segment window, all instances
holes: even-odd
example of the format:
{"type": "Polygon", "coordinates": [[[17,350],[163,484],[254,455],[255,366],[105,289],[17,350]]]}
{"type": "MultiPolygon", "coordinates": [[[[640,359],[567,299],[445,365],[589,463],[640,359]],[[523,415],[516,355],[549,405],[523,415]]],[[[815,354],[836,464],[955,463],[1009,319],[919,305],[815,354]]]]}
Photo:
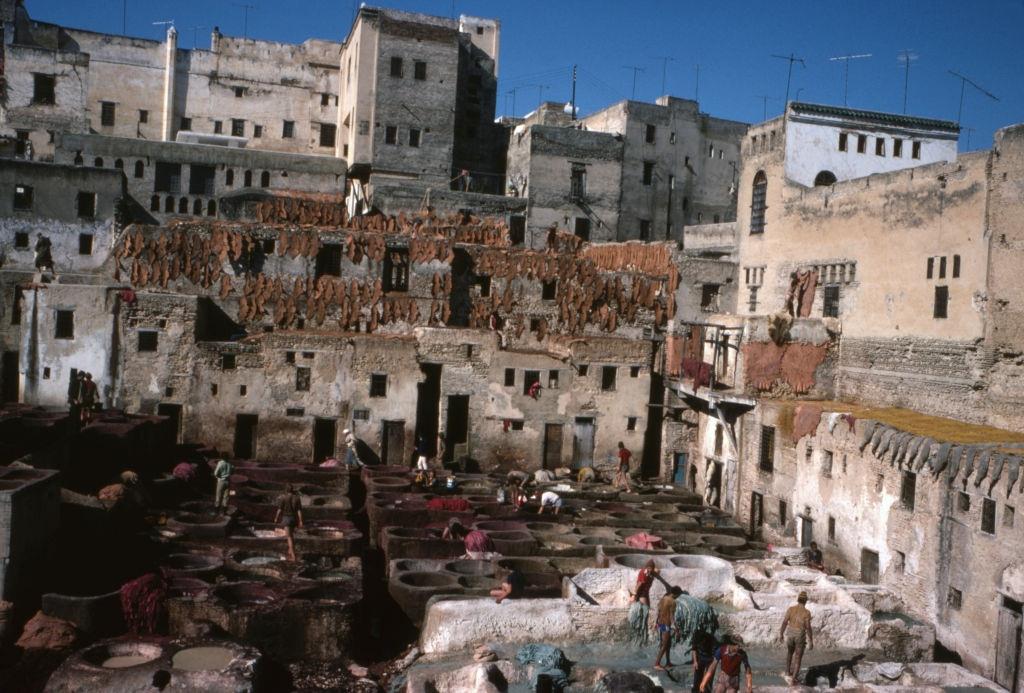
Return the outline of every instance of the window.
{"type": "Polygon", "coordinates": [[[265,188],[270,186],[270,175],[269,171],[264,171],[261,173],[260,186],[265,188]]]}
{"type": "Polygon", "coordinates": [[[876,476],[875,493],[882,493],[884,486],[884,475],[878,474],[876,476]]]}
{"type": "Polygon", "coordinates": [[[74,310],[63,310],[59,309],[56,311],[55,328],[55,339],[69,340],[74,339],[74,310]]]}
{"type": "Polygon", "coordinates": [[[245,170],[243,177],[243,187],[252,187],[252,170],[245,170]]]}
{"type": "Polygon", "coordinates": [[[156,352],[158,344],[158,332],[151,330],[140,330],[138,333],[138,352],[156,352]]]}
{"type": "Polygon", "coordinates": [[[139,109],[139,122],[140,124],[144,123],[148,123],[149,117],[149,111],[144,109],[139,109]]]}
{"type": "Polygon", "coordinates": [[[638,378],[640,371],[640,366],[630,366],[630,378],[638,378]]]}
{"type": "Polygon", "coordinates": [[[900,138],[894,138],[893,143],[893,157],[899,158],[902,157],[903,144],[903,140],[900,138]]]}
{"type": "Polygon", "coordinates": [[[39,105],[51,105],[55,104],[55,76],[46,74],[34,74],[33,96],[32,103],[39,105]]]}
{"type": "Polygon", "coordinates": [[[885,139],[881,137],[877,137],[875,140],[875,152],[876,156],[885,156],[885,139]]]}
{"type": "Polygon", "coordinates": [[[656,139],[656,126],[652,124],[647,124],[645,128],[645,142],[651,144],[655,143],[656,139]]]}
{"type": "Polygon", "coordinates": [[[906,567],[906,554],[900,551],[894,551],[893,567],[895,574],[904,574],[906,567]]]}
{"type": "Polygon", "coordinates": [[[514,368],[506,368],[504,371],[504,385],[507,387],[514,387],[515,383],[515,374],[516,372],[514,368]]]}
{"type": "Polygon", "coordinates": [[[858,135],[857,140],[857,153],[862,154],[866,153],[867,135],[858,135]]]}
{"type": "Polygon", "coordinates": [[[589,241],[590,237],[591,223],[590,219],[582,217],[578,217],[575,219],[574,230],[574,235],[584,241],[589,241]]]}
{"type": "Polygon", "coordinates": [[[392,247],[386,249],[383,265],[383,290],[387,292],[403,292],[408,290],[409,252],[407,248],[392,247]]]}
{"type": "Polygon", "coordinates": [[[88,191],[79,191],[77,197],[77,207],[78,217],[89,219],[94,218],[96,209],[96,194],[88,191]]]}
{"type": "Polygon", "coordinates": [[[936,286],[934,292],[933,318],[938,319],[943,319],[947,318],[948,312],[949,293],[947,286],[936,286]]]}
{"type": "Polygon", "coordinates": [[[214,120],[214,134],[222,134],[223,130],[223,123],[219,120],[214,120]]]}
{"type": "Polygon", "coordinates": [[[192,131],[192,119],[187,117],[182,117],[180,121],[180,125],[179,129],[185,131],[192,131]]]}
{"type": "Polygon", "coordinates": [[[243,397],[247,395],[247,385],[240,385],[239,388],[239,395],[243,397]]]}
{"type": "Polygon", "coordinates": [[[990,498],[984,498],[983,501],[981,517],[981,531],[988,534],[995,534],[996,502],[990,498]]]}
{"type": "Polygon", "coordinates": [[[958,498],[957,507],[960,512],[969,512],[971,506],[970,495],[965,492],[958,492],[958,498]]]}
{"type": "Polygon", "coordinates": [[[234,370],[236,366],[236,358],[234,354],[221,354],[221,366],[222,370],[234,370]]]}
{"type": "Polygon", "coordinates": [[[296,374],[295,387],[296,391],[310,391],[311,383],[311,369],[308,367],[298,367],[296,370],[296,374]]]}
{"type": "Polygon", "coordinates": [[[674,132],[670,132],[669,140],[670,144],[675,144],[676,142],[676,133],[674,132]]]}
{"type": "Polygon", "coordinates": [[[528,370],[524,372],[523,393],[525,395],[529,394],[531,387],[535,384],[540,382],[540,372],[536,371],[528,370]]]}
{"type": "Polygon", "coordinates": [[[421,139],[421,130],[417,128],[410,128],[408,138],[408,145],[411,147],[419,147],[421,139]]]}
{"type": "Polygon", "coordinates": [[[788,517],[788,507],[786,501],[780,499],[778,503],[779,524],[784,527],[786,525],[788,517]]]}
{"type": "Polygon", "coordinates": [[[79,255],[91,255],[93,248],[93,234],[83,233],[79,235],[79,255]]]}
{"type": "Polygon", "coordinates": [[[244,137],[245,129],[245,120],[239,119],[231,119],[231,132],[232,136],[240,137],[244,137]]]}
{"type": "Polygon", "coordinates": [[[848,151],[848,133],[839,133],[838,148],[839,151],[844,152],[848,151]]]}
{"type": "Polygon", "coordinates": [[[761,430],[759,457],[759,467],[761,471],[769,472],[773,472],[774,460],[774,449],[775,427],[762,425],[761,430]]]}
{"type": "Polygon", "coordinates": [[[577,367],[577,372],[579,377],[584,377],[588,376],[589,372],[589,364],[579,364],[577,367]]]}
{"type": "Polygon", "coordinates": [[[766,203],[767,191],[767,177],[763,171],[759,171],[755,176],[753,180],[750,229],[750,234],[763,233],[765,228],[765,214],[767,207],[766,203]]]}
{"type": "Polygon", "coordinates": [[[831,450],[821,450],[821,472],[824,477],[832,477],[834,455],[831,450]]]}
{"type": "Polygon", "coordinates": [[[326,107],[330,105],[330,93],[322,93],[321,96],[320,103],[321,107],[326,107]]]}
{"type": "Polygon", "coordinates": [[[548,373],[548,389],[557,389],[559,385],[559,370],[550,370],[548,373]]]}
{"type": "Polygon", "coordinates": [[[388,125],[385,129],[385,144],[397,144],[397,127],[388,125]]]}
{"type": "Polygon", "coordinates": [[[144,176],[145,166],[143,161],[140,160],[135,162],[134,167],[134,178],[143,178],[144,176]]]}
{"type": "Polygon", "coordinates": [[[21,324],[22,305],[23,295],[23,289],[15,285],[12,303],[11,320],[11,325],[17,325],[21,324]]]}
{"type": "Polygon", "coordinates": [[[840,285],[828,285],[823,288],[823,317],[839,317],[840,292],[840,285]]]}
{"type": "Polygon", "coordinates": [[[400,78],[403,76],[403,58],[394,56],[390,60],[390,76],[400,78]]]}
{"type": "Polygon", "coordinates": [[[33,203],[33,187],[25,185],[16,185],[14,191],[13,209],[18,210],[26,211],[32,209],[33,203]]]}
{"type": "Polygon", "coordinates": [[[525,240],[525,216],[521,215],[511,215],[509,219],[509,232],[510,242],[513,246],[522,245],[525,240]]]}
{"type": "Polygon", "coordinates": [[[829,515],[828,520],[828,539],[829,543],[834,544],[836,543],[836,524],[835,517],[829,515]]]}
{"type": "Polygon", "coordinates": [[[482,297],[489,297],[491,288],[491,276],[483,275],[478,277],[478,283],[480,295],[482,297]]]}
{"type": "Polygon", "coordinates": [[[716,284],[703,284],[701,288],[701,310],[705,312],[717,312],[719,308],[720,285],[716,284]]]}
{"type": "Polygon", "coordinates": [[[921,141],[912,141],[912,159],[921,159],[921,141]]]}
{"type": "Polygon", "coordinates": [[[315,274],[317,278],[324,275],[335,276],[341,276],[341,268],[342,248],[339,243],[323,244],[317,255],[315,274]]]}
{"type": "Polygon", "coordinates": [[[946,272],[947,262],[945,256],[941,256],[939,259],[939,269],[938,278],[943,280],[946,276],[946,272]]]}
{"type": "Polygon", "coordinates": [[[709,152],[708,154],[709,158],[714,158],[715,148],[713,144],[709,145],[709,152]]]}
{"type": "Polygon", "coordinates": [[[387,396],[387,374],[371,374],[369,394],[370,397],[379,398],[387,396]]]}
{"type": "Polygon", "coordinates": [[[755,313],[757,309],[757,299],[758,287],[750,287],[748,290],[748,312],[755,313]]]}
{"type": "Polygon", "coordinates": [[[557,279],[542,282],[542,300],[555,300],[557,288],[557,279]]]}
{"type": "Polygon", "coordinates": [[[283,120],[282,138],[289,139],[294,137],[294,133],[295,125],[294,121],[286,120],[284,122],[283,120]]]}
{"type": "Polygon", "coordinates": [[[263,130],[263,125],[254,125],[253,132],[253,138],[262,138],[263,130]]]}
{"type": "Polygon", "coordinates": [[[1005,505],[1004,510],[1002,524],[1004,527],[1013,529],[1014,524],[1015,510],[1013,506],[1005,505]]]}
{"type": "Polygon", "coordinates": [[[414,78],[417,80],[427,80],[427,66],[426,62],[422,61],[414,61],[414,78]]]}
{"type": "Polygon", "coordinates": [[[714,433],[714,454],[721,457],[723,449],[723,441],[724,433],[722,425],[720,423],[716,423],[714,433]]]}
{"type": "Polygon", "coordinates": [[[353,411],[353,420],[359,420],[364,421],[369,420],[369,410],[365,409],[357,409],[353,411]]]}
{"type": "Polygon", "coordinates": [[[300,417],[304,416],[305,412],[304,408],[298,407],[300,408],[286,408],[286,416],[293,417],[300,417]]]}
{"type": "Polygon", "coordinates": [[[602,375],[601,386],[603,391],[614,391],[616,387],[617,367],[613,366],[602,366],[602,375]]]}
{"type": "Polygon", "coordinates": [[[627,421],[626,430],[629,431],[635,431],[637,424],[637,417],[631,417],[627,417],[627,421]]]}
{"type": "Polygon", "coordinates": [[[827,187],[835,184],[837,180],[835,175],[830,171],[825,170],[818,173],[815,178],[813,184],[816,187],[827,187]]]}
{"type": "Polygon", "coordinates": [[[319,143],[321,147],[334,147],[336,140],[336,126],[332,124],[321,123],[320,128],[320,138],[319,143]]]}
{"type": "Polygon", "coordinates": [[[104,164],[104,161],[102,157],[96,157],[94,160],[94,166],[98,168],[102,168],[104,164]]]}
{"type": "Polygon", "coordinates": [[[159,212],[160,206],[160,199],[159,195],[152,195],[150,203],[150,211],[159,212]]]}
{"type": "Polygon", "coordinates": [[[188,191],[190,195],[214,195],[215,186],[216,168],[211,165],[191,164],[189,168],[189,182],[188,191]]]}
{"type": "Polygon", "coordinates": [[[571,164],[570,191],[570,198],[573,200],[581,200],[585,198],[586,194],[586,167],[582,164],[571,164]]]}
{"type": "Polygon", "coordinates": [[[642,240],[650,240],[651,224],[650,220],[642,219],[639,222],[639,238],[642,240]]]}
{"type": "Polygon", "coordinates": [[[643,162],[643,177],[642,179],[643,185],[648,186],[652,184],[654,168],[654,162],[643,162]]]}
{"type": "Polygon", "coordinates": [[[960,255],[953,255],[952,272],[952,278],[959,278],[960,274],[960,255]]]}
{"type": "Polygon", "coordinates": [[[913,511],[915,507],[916,485],[916,479],[917,475],[913,472],[908,471],[904,471],[902,476],[901,489],[901,504],[904,509],[913,511]]]}
{"type": "Polygon", "coordinates": [[[524,421],[521,419],[510,420],[510,424],[509,426],[511,430],[516,431],[520,431],[524,430],[524,421]]]}
{"type": "Polygon", "coordinates": [[[948,593],[947,600],[947,604],[951,609],[960,611],[962,604],[962,591],[951,586],[948,593]]]}
{"type": "Polygon", "coordinates": [[[933,275],[934,267],[934,258],[930,256],[927,260],[927,266],[926,279],[932,279],[933,275]]]}

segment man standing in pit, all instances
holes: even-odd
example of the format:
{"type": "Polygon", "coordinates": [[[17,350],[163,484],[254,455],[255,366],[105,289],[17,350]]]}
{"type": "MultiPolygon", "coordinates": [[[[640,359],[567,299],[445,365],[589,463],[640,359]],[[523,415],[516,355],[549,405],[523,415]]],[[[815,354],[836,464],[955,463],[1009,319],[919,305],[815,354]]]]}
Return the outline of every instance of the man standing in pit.
{"type": "Polygon", "coordinates": [[[675,623],[676,600],[683,592],[679,586],[673,586],[660,600],[657,609],[657,616],[655,626],[658,633],[660,647],[654,665],[654,669],[664,671],[670,670],[674,666],[670,660],[670,652],[673,637],[678,634],[678,629],[675,623]],[[661,662],[664,657],[665,663],[663,667],[661,662]]]}
{"type": "Polygon", "coordinates": [[[626,488],[627,492],[631,492],[630,481],[629,483],[630,462],[632,454],[630,450],[626,448],[623,442],[619,441],[617,454],[619,459],[618,470],[616,477],[616,486],[621,484],[626,488]]]}
{"type": "Polygon", "coordinates": [[[726,635],[722,640],[722,644],[715,650],[714,659],[704,676],[700,689],[704,693],[708,692],[711,681],[715,676],[716,670],[721,669],[721,675],[715,680],[714,693],[740,693],[740,675],[741,669],[745,669],[746,691],[753,693],[752,678],[752,672],[747,654],[737,643],[733,636],[726,635]]]}
{"type": "Polygon", "coordinates": [[[790,607],[785,615],[780,632],[780,641],[785,642],[787,649],[787,662],[786,675],[796,679],[800,671],[805,645],[813,650],[813,632],[811,624],[812,615],[805,605],[808,599],[806,591],[801,591],[798,596],[797,604],[790,607]]]}

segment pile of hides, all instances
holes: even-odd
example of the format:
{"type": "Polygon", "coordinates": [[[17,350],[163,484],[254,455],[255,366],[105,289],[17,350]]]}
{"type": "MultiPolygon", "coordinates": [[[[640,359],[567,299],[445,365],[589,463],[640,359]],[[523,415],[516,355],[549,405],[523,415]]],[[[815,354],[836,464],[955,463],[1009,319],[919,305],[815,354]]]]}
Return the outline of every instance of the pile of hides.
{"type": "Polygon", "coordinates": [[[631,603],[627,618],[629,630],[628,638],[630,643],[635,647],[642,647],[647,646],[650,642],[650,632],[649,619],[650,607],[638,601],[631,603]]]}
{"type": "Polygon", "coordinates": [[[643,532],[626,537],[625,544],[630,547],[638,549],[647,550],[666,549],[667,547],[665,543],[661,537],[643,532]]]}
{"type": "Polygon", "coordinates": [[[531,688],[533,690],[540,690],[537,686],[537,678],[542,675],[547,677],[551,683],[551,691],[561,691],[568,685],[569,681],[568,673],[570,665],[561,650],[553,646],[545,644],[527,644],[520,649],[516,656],[517,662],[524,665],[533,665],[535,672],[531,688]]]}
{"type": "Polygon", "coordinates": [[[134,634],[151,634],[156,633],[164,615],[165,602],[167,595],[167,584],[160,573],[149,573],[122,585],[120,595],[124,621],[130,632],[134,634]]]}
{"type": "Polygon", "coordinates": [[[714,633],[718,630],[718,622],[717,615],[713,608],[705,601],[684,593],[677,598],[675,621],[678,631],[677,642],[690,646],[693,635],[699,631],[714,633]]]}
{"type": "Polygon", "coordinates": [[[450,498],[434,498],[428,501],[426,505],[428,510],[438,510],[452,512],[471,512],[471,505],[465,498],[452,497],[450,498]]]}

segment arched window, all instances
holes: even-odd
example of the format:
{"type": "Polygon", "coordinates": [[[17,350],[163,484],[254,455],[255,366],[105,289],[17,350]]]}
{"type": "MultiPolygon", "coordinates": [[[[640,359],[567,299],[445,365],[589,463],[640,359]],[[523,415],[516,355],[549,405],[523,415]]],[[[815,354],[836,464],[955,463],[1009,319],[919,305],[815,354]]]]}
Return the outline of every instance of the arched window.
{"type": "Polygon", "coordinates": [[[837,182],[836,176],[830,171],[824,170],[818,173],[814,181],[814,186],[830,186],[837,182]]]}
{"type": "Polygon", "coordinates": [[[119,158],[115,160],[114,165],[115,169],[123,170],[124,166],[124,163],[122,159],[119,158]]]}
{"type": "Polygon", "coordinates": [[[207,216],[216,216],[216,203],[214,199],[210,199],[207,204],[207,216]]]}
{"type": "Polygon", "coordinates": [[[763,233],[765,226],[765,214],[767,207],[766,203],[767,187],[767,177],[763,171],[758,171],[754,178],[752,188],[750,234],[763,233]]]}
{"type": "Polygon", "coordinates": [[[165,202],[164,209],[165,213],[173,213],[174,209],[175,199],[171,196],[167,196],[165,202]]]}
{"type": "Polygon", "coordinates": [[[234,173],[233,169],[227,169],[225,176],[225,186],[233,186],[234,180],[234,173]]]}
{"type": "Polygon", "coordinates": [[[78,152],[75,157],[74,160],[74,165],[78,166],[82,166],[84,164],[84,160],[80,152],[78,152]]]}
{"type": "Polygon", "coordinates": [[[200,216],[202,215],[203,206],[201,200],[197,198],[193,202],[193,212],[192,210],[193,215],[200,216]]]}
{"type": "Polygon", "coordinates": [[[185,196],[179,199],[178,208],[178,214],[188,214],[188,200],[185,196]]]}
{"type": "Polygon", "coordinates": [[[244,187],[252,187],[252,170],[247,170],[244,174],[244,187]]]}
{"type": "Polygon", "coordinates": [[[94,166],[97,167],[103,167],[104,163],[103,158],[101,157],[96,157],[94,160],[94,166]]]}
{"type": "Polygon", "coordinates": [[[151,198],[150,211],[159,212],[160,208],[160,199],[158,195],[153,195],[151,198]]]}
{"type": "Polygon", "coordinates": [[[134,178],[144,178],[144,163],[140,160],[135,163],[134,168],[134,178]]]}
{"type": "Polygon", "coordinates": [[[260,183],[261,187],[269,187],[270,183],[270,175],[268,171],[264,171],[261,175],[260,183]]]}

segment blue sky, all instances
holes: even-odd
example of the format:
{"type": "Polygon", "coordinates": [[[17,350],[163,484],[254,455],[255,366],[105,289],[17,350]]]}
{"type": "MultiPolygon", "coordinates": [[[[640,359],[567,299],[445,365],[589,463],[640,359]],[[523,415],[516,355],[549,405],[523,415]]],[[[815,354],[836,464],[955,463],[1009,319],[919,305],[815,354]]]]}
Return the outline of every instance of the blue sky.
{"type": "MultiPolygon", "coordinates": [[[[663,57],[671,58],[665,71],[665,92],[693,99],[698,65],[701,110],[719,117],[755,122],[782,112],[788,63],[770,55],[794,53],[806,62],[794,65],[790,98],[843,105],[843,63],[829,57],[870,53],[872,57],[849,61],[848,106],[901,113],[905,70],[896,56],[908,48],[918,57],[910,65],[908,114],[956,120],[960,99],[960,81],[946,71],[957,70],[1000,98],[995,102],[968,85],[963,104],[961,149],[989,147],[995,129],[1024,119],[1024,0],[909,0],[776,2],[633,0],[523,0],[512,2],[476,0],[391,0],[386,6],[447,16],[460,13],[497,18],[502,22],[498,115],[512,112],[512,89],[518,116],[535,107],[541,94],[545,100],[569,100],[571,65],[578,64],[577,103],[583,114],[633,94],[633,65],[644,70],[636,75],[636,99],[652,100],[662,91],[663,57]]],[[[347,0],[294,0],[288,3],[259,0],[25,0],[32,17],[100,31],[121,32],[123,2],[127,2],[127,34],[159,39],[163,29],[152,22],[173,19],[181,32],[181,47],[191,47],[196,32],[199,47],[208,46],[210,27],[217,24],[226,35],[242,35],[244,4],[249,4],[248,33],[251,37],[293,42],[312,37],[340,40],[346,35],[357,3],[347,0]]]]}

